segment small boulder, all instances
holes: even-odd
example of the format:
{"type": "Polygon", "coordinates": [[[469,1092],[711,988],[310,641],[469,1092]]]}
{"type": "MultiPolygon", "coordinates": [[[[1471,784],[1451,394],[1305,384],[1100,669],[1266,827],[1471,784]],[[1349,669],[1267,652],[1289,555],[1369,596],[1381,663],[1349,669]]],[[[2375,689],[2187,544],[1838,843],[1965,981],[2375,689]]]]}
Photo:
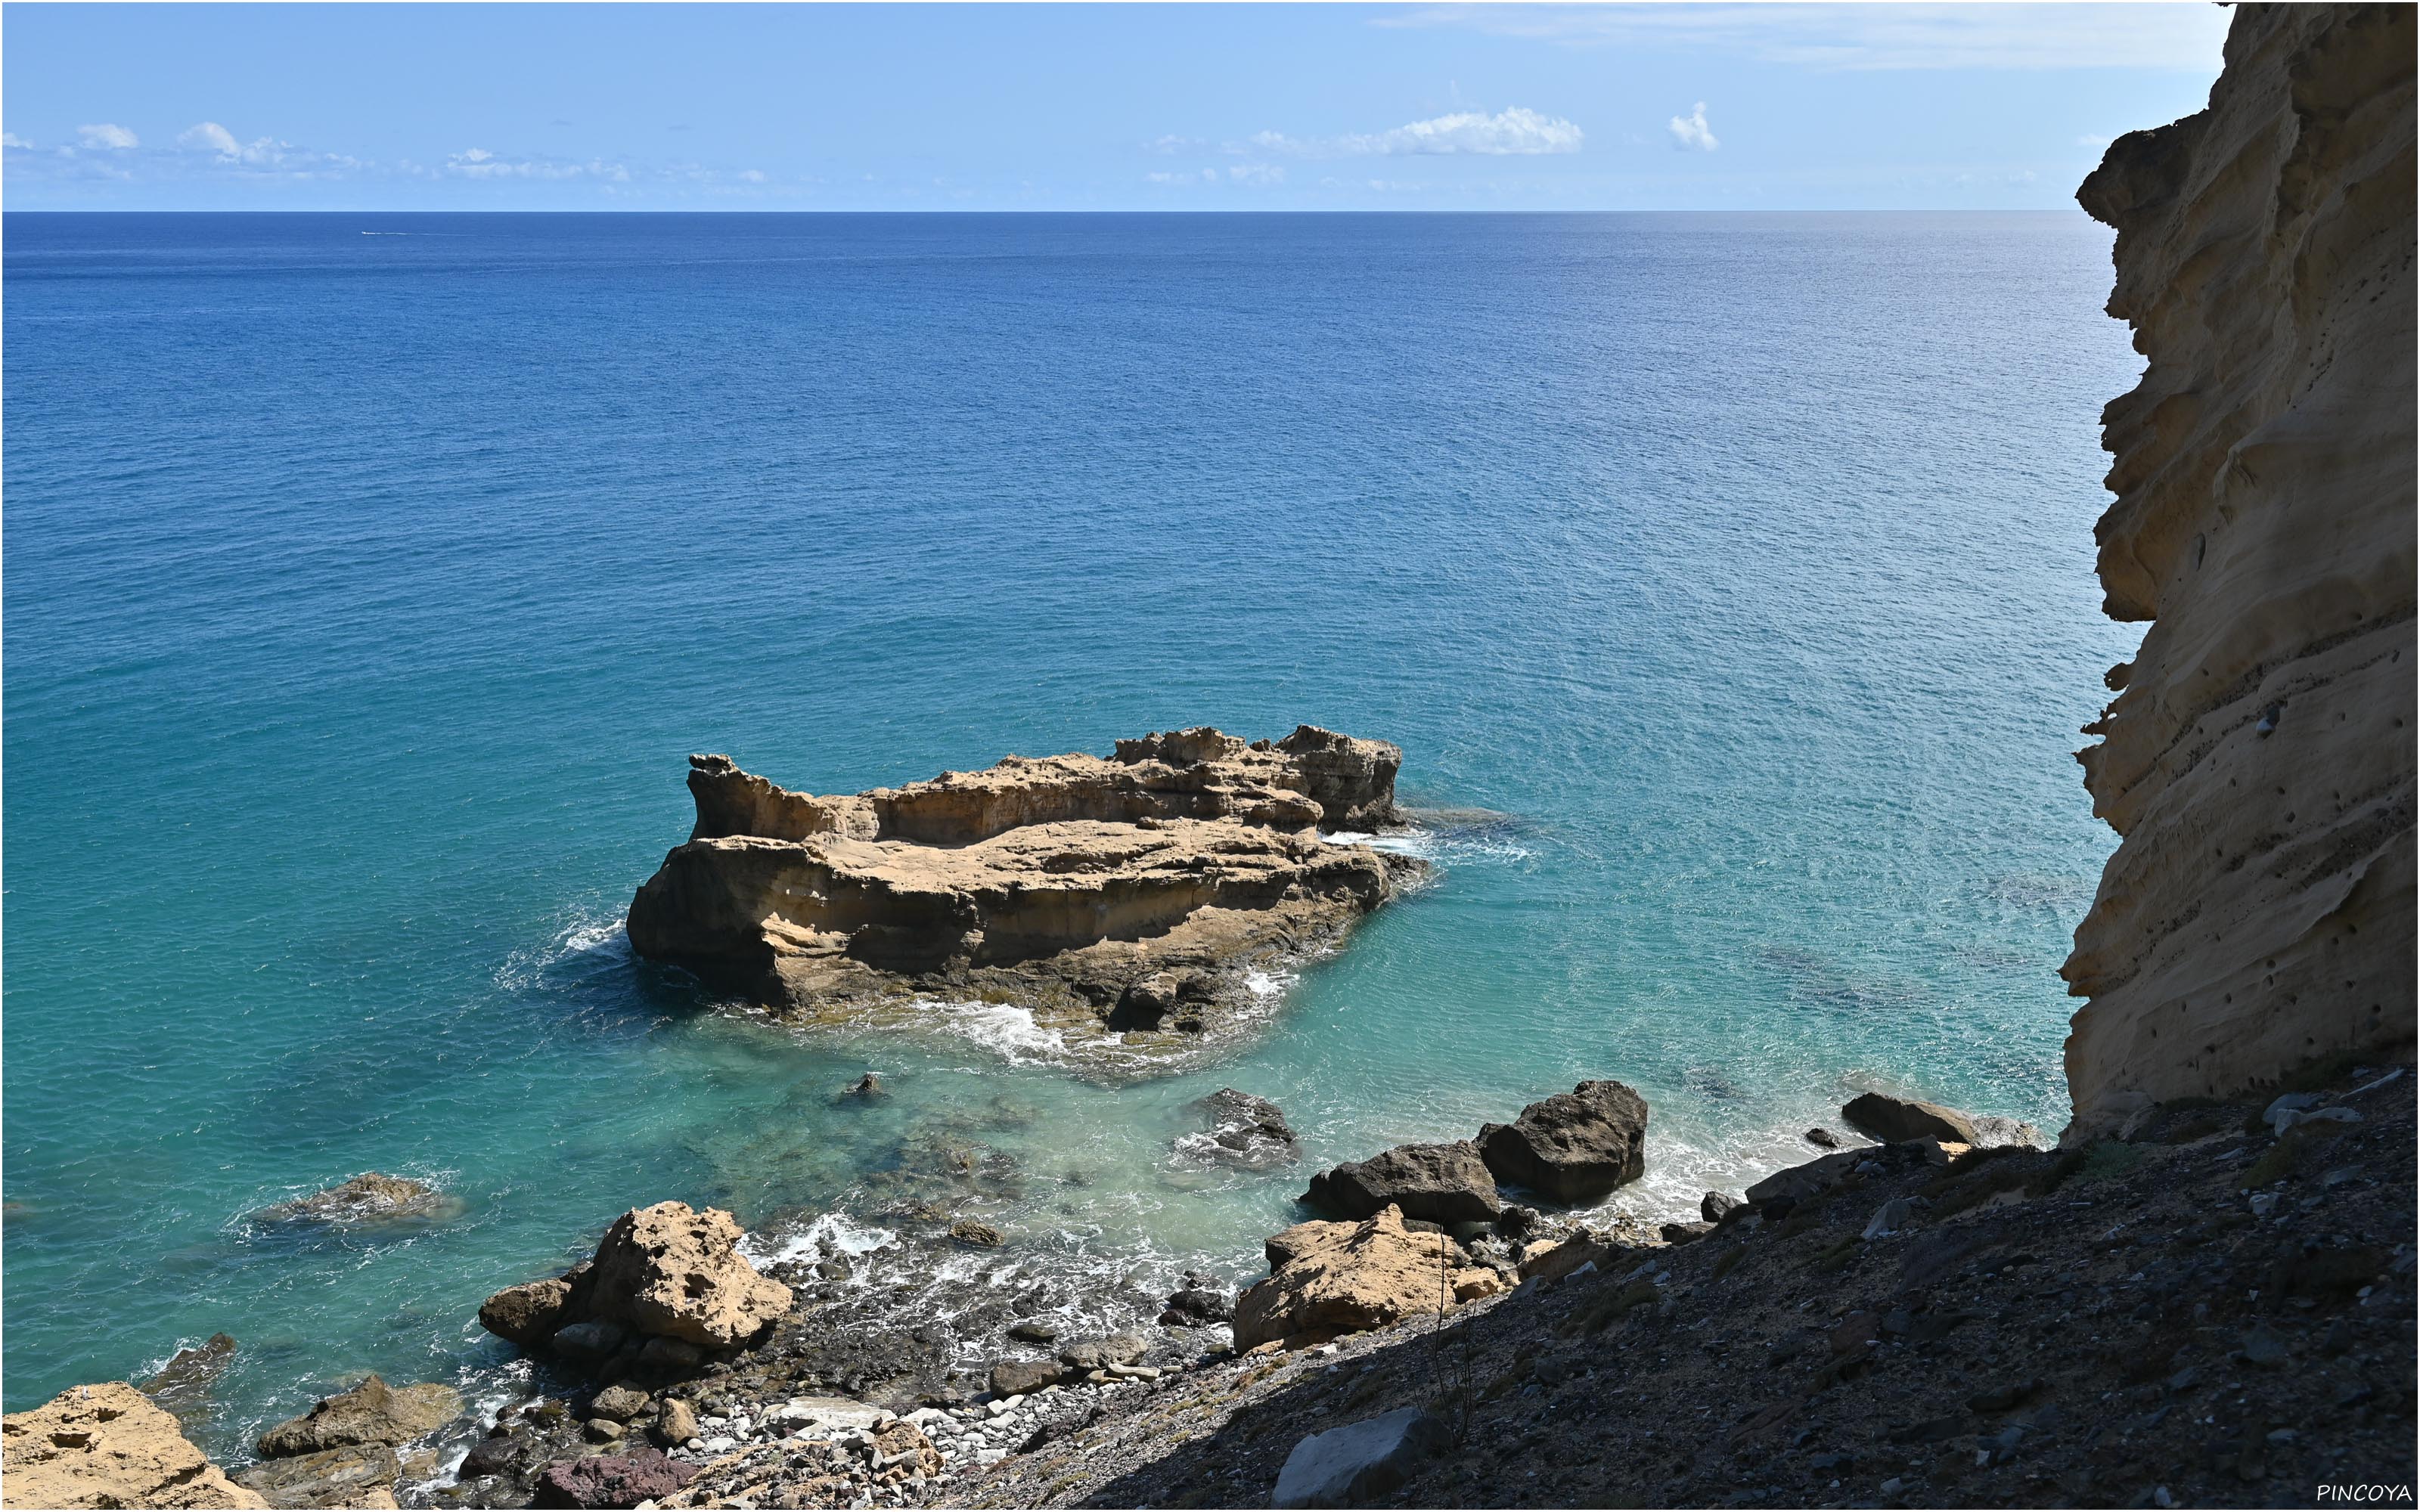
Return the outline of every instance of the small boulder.
{"type": "Polygon", "coordinates": [[[520,1467],[523,1447],[508,1436],[491,1436],[472,1446],[466,1453],[458,1472],[458,1480],[465,1481],[491,1475],[511,1474],[520,1467]]]}
{"type": "Polygon", "coordinates": [[[186,1424],[208,1418],[216,1383],[231,1362],[238,1347],[231,1335],[216,1333],[199,1346],[180,1349],[159,1372],[139,1386],[145,1396],[186,1424]]]}
{"type": "Polygon", "coordinates": [[[1675,1245],[1689,1243],[1713,1232],[1716,1225],[1709,1221],[1691,1222],[1668,1222],[1659,1226],[1659,1235],[1666,1243],[1675,1245]]]}
{"type": "Polygon", "coordinates": [[[1054,1325],[1040,1319],[1022,1319],[1009,1325],[1005,1332],[1010,1338],[1032,1343],[1047,1344],[1055,1342],[1059,1333],[1054,1325]]]}
{"type": "Polygon", "coordinates": [[[1477,1146],[1466,1140],[1449,1144],[1400,1145],[1366,1161],[1344,1164],[1313,1177],[1302,1200],[1313,1208],[1357,1221],[1373,1217],[1385,1208],[1395,1207],[1403,1218],[1438,1224],[1495,1219],[1503,1209],[1495,1183],[1477,1146]]]}
{"type": "Polygon", "coordinates": [[[1150,1340],[1134,1333],[1122,1333],[1096,1339],[1077,1342],[1061,1350],[1058,1358],[1062,1364],[1078,1371],[1087,1371],[1139,1363],[1148,1351],[1150,1340]]]}
{"type": "Polygon", "coordinates": [[[944,1468],[940,1453],[916,1426],[907,1421],[894,1418],[873,1431],[873,1448],[876,1462],[887,1475],[895,1474],[903,1478],[916,1473],[930,1477],[944,1468]]]}
{"type": "Polygon", "coordinates": [[[705,1352],[697,1346],[683,1339],[657,1336],[646,1339],[641,1350],[639,1362],[646,1369],[667,1376],[682,1376],[695,1370],[703,1362],[705,1352]]]}
{"type": "Polygon", "coordinates": [[[659,1501],[682,1489],[696,1473],[696,1467],[670,1460],[655,1449],[638,1449],[623,1455],[607,1455],[562,1461],[547,1466],[536,1479],[531,1505],[551,1508],[634,1508],[644,1502],[659,1501]]]}
{"type": "Polygon", "coordinates": [[[989,1373],[989,1390],[997,1396],[1030,1395],[1048,1386],[1061,1383],[1069,1374],[1067,1368],[1057,1361],[1001,1361],[994,1364],[989,1373]]]}
{"type": "Polygon", "coordinates": [[[1808,1143],[1825,1149],[1837,1149],[1842,1147],[1838,1137],[1827,1129],[1818,1126],[1807,1129],[1803,1136],[1808,1143]]]}
{"type": "Polygon", "coordinates": [[[1863,1156],[1859,1150],[1844,1150],[1771,1174],[1746,1188],[1745,1196],[1748,1202],[1762,1208],[1785,1200],[1794,1203],[1827,1192],[1850,1176],[1863,1156]]]}
{"type": "Polygon", "coordinates": [[[1223,1088],[1189,1105],[1208,1125],[1206,1132],[1181,1136],[1176,1142],[1177,1151],[1206,1163],[1259,1171],[1293,1164],[1301,1158],[1300,1141],[1276,1104],[1266,1099],[1232,1088],[1223,1088]]]}
{"type": "Polygon", "coordinates": [[[1441,1281],[1464,1269],[1461,1253],[1447,1235],[1408,1231],[1398,1210],[1391,1206],[1361,1223],[1307,1223],[1272,1237],[1266,1247],[1273,1257],[1285,1257],[1272,1275],[1246,1290],[1234,1304],[1235,1347],[1244,1350],[1269,1340],[1326,1337],[1385,1326],[1410,1316],[1439,1311],[1441,1281]]]}
{"type": "Polygon", "coordinates": [[[1869,1091],[1842,1105],[1840,1117],[1854,1128],[1876,1139],[1889,1143],[1927,1138],[1969,1146],[1978,1143],[1979,1134],[1968,1115],[1937,1104],[1869,1091]]]}
{"type": "Polygon", "coordinates": [[[1229,1321],[1233,1315],[1233,1304],[1224,1291],[1203,1283],[1201,1278],[1188,1274],[1185,1286],[1166,1298],[1159,1322],[1167,1326],[1188,1326],[1229,1321]]]}
{"type": "Polygon", "coordinates": [[[655,1424],[650,1430],[650,1436],[659,1444],[666,1447],[677,1446],[700,1436],[700,1427],[695,1412],[690,1403],[677,1399],[667,1399],[661,1405],[655,1424]]]}
{"type": "Polygon", "coordinates": [[[374,1373],[349,1391],[319,1400],[307,1413],[276,1425],[262,1434],[256,1447],[264,1459],[299,1456],[351,1445],[399,1444],[436,1429],[461,1413],[464,1402],[455,1388],[436,1383],[392,1388],[374,1373]]]}
{"type": "Polygon", "coordinates": [[[268,1504],[257,1492],[233,1482],[183,1436],[177,1419],[123,1381],[71,1387],[40,1407],[0,1418],[0,1463],[5,1463],[5,1501],[8,1506],[58,1507],[260,1508],[268,1504]]]}
{"type": "Polygon", "coordinates": [[[525,1349],[542,1348],[564,1324],[571,1288],[566,1279],[551,1278],[508,1288],[489,1297],[479,1309],[478,1321],[486,1330],[525,1349]]]}
{"type": "Polygon", "coordinates": [[[737,1248],[744,1231],[728,1212],[671,1201],[626,1212],[609,1230],[597,1250],[589,1280],[587,1308],[594,1317],[628,1325],[642,1334],[679,1338],[706,1349],[731,1349],[747,1343],[787,1311],[793,1300],[789,1288],[759,1274],[737,1248]]]}
{"type": "Polygon", "coordinates": [[[645,1410],[649,1396],[644,1391],[628,1384],[615,1384],[597,1393],[591,1402],[591,1415],[626,1423],[645,1410]]]}
{"type": "Polygon", "coordinates": [[[1594,1265],[1603,1270],[1610,1263],[1614,1251],[1612,1246],[1584,1232],[1557,1242],[1543,1241],[1530,1244],[1523,1253],[1518,1273],[1523,1281],[1537,1280],[1555,1281],[1574,1273],[1585,1266],[1594,1265]]]}
{"type": "Polygon", "coordinates": [[[877,1099],[888,1095],[888,1091],[877,1073],[869,1071],[844,1091],[843,1096],[865,1100],[877,1099]]]}
{"type": "Polygon", "coordinates": [[[997,1248],[1006,1242],[1001,1231],[993,1226],[977,1220],[962,1219],[952,1224],[949,1230],[950,1237],[958,1243],[974,1248],[997,1248]]]}
{"type": "Polygon", "coordinates": [[[1301,1439],[1291,1452],[1280,1472],[1272,1503],[1278,1508],[1369,1506],[1401,1488],[1428,1458],[1447,1448],[1450,1437],[1442,1424],[1418,1408],[1407,1407],[1301,1439]]]}
{"type": "Polygon", "coordinates": [[[1710,1191],[1704,1194],[1700,1202],[1700,1217],[1707,1223],[1719,1225],[1729,1213],[1747,1206],[1742,1199],[1723,1193],[1710,1191]]]}
{"type": "Polygon", "coordinates": [[[1498,1181],[1534,1191],[1559,1204],[1576,1205],[1595,1202],[1643,1174],[1643,1141],[1649,1119],[1648,1104],[1637,1092],[1618,1081],[1594,1080],[1527,1106],[1512,1125],[1485,1125],[1477,1142],[1485,1165],[1498,1181]]]}

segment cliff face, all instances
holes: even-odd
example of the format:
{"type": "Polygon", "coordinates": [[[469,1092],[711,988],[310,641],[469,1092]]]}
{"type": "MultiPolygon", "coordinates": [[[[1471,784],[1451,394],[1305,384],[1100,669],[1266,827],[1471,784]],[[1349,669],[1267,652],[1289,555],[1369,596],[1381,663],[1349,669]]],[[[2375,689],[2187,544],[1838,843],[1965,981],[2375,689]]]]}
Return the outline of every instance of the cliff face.
{"type": "Polygon", "coordinates": [[[2103,413],[2114,502],[2096,530],[2108,614],[2150,625],[2136,660],[2110,671],[2117,699],[2087,733],[2103,740],[2080,755],[2097,812],[2122,835],[2062,973],[2082,997],[2066,1057],[2078,1133],[2108,1129],[2154,1099],[2226,1093],[2334,1052],[2408,1042],[2413,1034],[2414,393],[2413,8],[2408,6],[2247,6],[2238,10],[2208,109],[2171,125],[2121,137],[2078,193],[2085,209],[2118,231],[2110,315],[2131,322],[2148,372],[2103,413]]]}

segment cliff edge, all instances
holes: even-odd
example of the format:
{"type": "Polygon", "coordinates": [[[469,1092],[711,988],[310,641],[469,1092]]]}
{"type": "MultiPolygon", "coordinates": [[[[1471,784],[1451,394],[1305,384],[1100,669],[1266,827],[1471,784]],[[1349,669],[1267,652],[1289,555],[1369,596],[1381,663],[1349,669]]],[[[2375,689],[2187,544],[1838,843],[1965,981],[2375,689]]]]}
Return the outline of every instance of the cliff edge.
{"type": "Polygon", "coordinates": [[[2122,835],[2062,973],[2082,997],[2066,1051],[2077,1135],[2117,1128],[2157,1100],[2226,1094],[2328,1056],[2409,1043],[2414,1029],[2414,220],[2413,8],[2407,6],[2245,6],[2236,12],[2208,109],[2167,126],[2120,137],[2077,195],[2085,209],[2118,231],[2110,314],[2132,323],[2147,373],[2103,414],[2114,502],[2096,528],[2108,614],[2150,624],[2136,659],[2108,673],[2118,698],[2086,733],[2102,740],[2079,755],[2097,812],[2122,835]]]}

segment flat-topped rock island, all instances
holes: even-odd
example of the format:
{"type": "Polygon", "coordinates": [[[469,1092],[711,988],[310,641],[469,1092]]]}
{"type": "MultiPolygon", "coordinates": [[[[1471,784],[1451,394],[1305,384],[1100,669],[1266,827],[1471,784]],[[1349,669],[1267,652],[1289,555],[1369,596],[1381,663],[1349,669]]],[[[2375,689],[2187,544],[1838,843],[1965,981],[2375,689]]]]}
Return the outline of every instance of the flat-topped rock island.
{"type": "Polygon", "coordinates": [[[1403,756],[1397,747],[1303,725],[1281,740],[1250,742],[1204,727],[1119,741],[1111,756],[1005,757],[988,770],[828,797],[788,791],[717,754],[690,758],[696,826],[634,897],[627,927],[634,949],[799,1022],[871,1022],[915,1013],[931,1002],[976,1000],[1021,1006],[1078,1052],[1115,1046],[1163,1052],[1233,1028],[1266,988],[1265,973],[1329,948],[1422,869],[1411,858],[1321,836],[1373,831],[1400,822],[1392,790],[1403,756]]]}

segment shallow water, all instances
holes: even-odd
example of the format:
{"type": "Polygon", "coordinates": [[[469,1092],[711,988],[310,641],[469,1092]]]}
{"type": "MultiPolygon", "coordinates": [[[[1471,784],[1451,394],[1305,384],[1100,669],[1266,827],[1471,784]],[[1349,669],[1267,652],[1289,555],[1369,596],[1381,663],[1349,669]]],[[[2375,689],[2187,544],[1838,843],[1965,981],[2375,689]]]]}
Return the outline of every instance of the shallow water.
{"type": "Polygon", "coordinates": [[[1319,1163],[1473,1129],[1588,1075],[1631,1081],[1653,1104],[1649,1177],[1622,1204],[1665,1215],[1784,1157],[1853,1088],[1885,1082],[2056,1128],[2066,999],[2055,970],[2108,848],[2068,758],[2130,633],[2097,614],[2098,409],[2138,366],[2103,302],[2107,235],[2069,216],[263,217],[13,215],[6,218],[7,1406],[148,1366],[218,1329],[243,1346],[203,1441],[224,1456],[352,1370],[492,1386],[509,1356],[472,1321],[485,1293],[568,1260],[626,1206],[675,1196],[867,1237],[901,1193],[953,1193],[1013,1236],[1003,1264],[1162,1284],[1188,1262],[1245,1276],[1307,1174],[1203,1171],[1173,1153],[1190,1099],[1225,1083],[1276,1099],[1319,1163]],[[1440,877],[1271,994],[1267,1033],[1227,1063],[1166,1080],[1100,1086],[1013,1010],[935,1006],[929,1033],[793,1039],[631,959],[616,925],[628,894],[688,828],[685,755],[717,749],[792,787],[841,792],[1197,722],[1271,736],[1305,720],[1400,742],[1406,800],[1446,811],[1410,838],[1440,877]],[[358,1235],[275,1233],[246,1214],[368,1168],[435,1179],[466,1204],[452,1224],[358,1235]],[[870,1107],[834,1095],[867,1068],[893,1090],[870,1107]],[[931,1174],[936,1151],[974,1151],[975,1178],[931,1174]]]}

